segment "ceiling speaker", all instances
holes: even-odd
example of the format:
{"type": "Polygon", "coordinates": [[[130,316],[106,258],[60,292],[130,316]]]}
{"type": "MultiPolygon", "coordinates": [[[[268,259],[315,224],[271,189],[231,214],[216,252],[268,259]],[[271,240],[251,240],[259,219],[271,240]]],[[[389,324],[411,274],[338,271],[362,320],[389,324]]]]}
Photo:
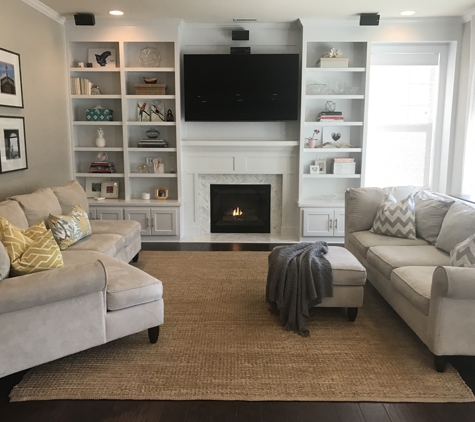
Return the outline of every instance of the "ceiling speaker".
{"type": "Polygon", "coordinates": [[[241,40],[245,41],[249,40],[249,30],[233,30],[232,33],[232,40],[241,40]]]}
{"type": "Polygon", "coordinates": [[[380,16],[378,13],[361,13],[360,16],[360,26],[379,26],[380,16]]]}
{"type": "Polygon", "coordinates": [[[91,26],[95,25],[95,18],[94,14],[90,13],[77,13],[74,15],[75,23],[76,25],[91,26]]]}

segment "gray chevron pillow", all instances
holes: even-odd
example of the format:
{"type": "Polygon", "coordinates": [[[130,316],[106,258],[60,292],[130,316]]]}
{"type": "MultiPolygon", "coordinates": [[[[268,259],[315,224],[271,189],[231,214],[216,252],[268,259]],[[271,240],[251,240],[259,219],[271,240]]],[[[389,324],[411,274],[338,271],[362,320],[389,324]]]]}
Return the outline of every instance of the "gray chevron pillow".
{"type": "Polygon", "coordinates": [[[376,234],[412,239],[416,239],[415,210],[414,198],[412,194],[406,198],[398,202],[390,192],[385,194],[385,195],[379,207],[371,230],[370,231],[376,234]]]}
{"type": "Polygon", "coordinates": [[[475,267],[475,234],[458,244],[452,249],[450,253],[451,265],[457,267],[475,267]]]}

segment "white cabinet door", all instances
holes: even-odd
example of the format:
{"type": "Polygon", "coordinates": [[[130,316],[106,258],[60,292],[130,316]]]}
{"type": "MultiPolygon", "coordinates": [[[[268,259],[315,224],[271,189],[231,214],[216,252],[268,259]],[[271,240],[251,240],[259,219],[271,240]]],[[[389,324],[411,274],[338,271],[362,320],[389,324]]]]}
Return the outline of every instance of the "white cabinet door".
{"type": "Polygon", "coordinates": [[[345,233],[345,212],[344,208],[338,208],[334,210],[334,222],[333,226],[334,230],[334,236],[343,237],[344,237],[345,233]]]}
{"type": "Polygon", "coordinates": [[[152,222],[151,229],[151,234],[154,235],[170,236],[174,236],[178,235],[178,220],[178,212],[177,208],[151,208],[151,218],[152,222]]]}
{"type": "Polygon", "coordinates": [[[303,209],[303,236],[312,237],[333,236],[333,209],[325,208],[317,208],[313,209],[303,209]]]}
{"type": "Polygon", "coordinates": [[[344,208],[315,208],[311,209],[303,209],[303,231],[302,236],[307,237],[344,237],[345,217],[344,208]]]}
{"type": "Polygon", "coordinates": [[[151,213],[150,209],[146,208],[125,208],[124,212],[126,220],[131,220],[139,222],[141,226],[141,235],[151,235],[151,213]]]}
{"type": "Polygon", "coordinates": [[[108,207],[106,208],[105,208],[100,207],[96,208],[96,219],[101,220],[123,220],[123,208],[108,207]]]}

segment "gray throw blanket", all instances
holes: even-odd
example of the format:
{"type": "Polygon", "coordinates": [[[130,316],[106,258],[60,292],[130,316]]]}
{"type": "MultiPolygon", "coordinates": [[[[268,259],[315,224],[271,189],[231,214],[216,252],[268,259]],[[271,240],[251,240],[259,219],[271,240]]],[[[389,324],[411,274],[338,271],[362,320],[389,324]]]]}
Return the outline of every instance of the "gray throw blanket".
{"type": "Polygon", "coordinates": [[[319,241],[314,243],[299,243],[288,246],[277,246],[268,256],[268,270],[266,292],[266,300],[269,304],[271,312],[276,313],[279,317],[287,331],[293,331],[305,337],[310,335],[305,325],[308,318],[310,308],[320,303],[324,297],[333,297],[333,281],[331,264],[324,256],[328,251],[328,246],[326,242],[319,241]]]}

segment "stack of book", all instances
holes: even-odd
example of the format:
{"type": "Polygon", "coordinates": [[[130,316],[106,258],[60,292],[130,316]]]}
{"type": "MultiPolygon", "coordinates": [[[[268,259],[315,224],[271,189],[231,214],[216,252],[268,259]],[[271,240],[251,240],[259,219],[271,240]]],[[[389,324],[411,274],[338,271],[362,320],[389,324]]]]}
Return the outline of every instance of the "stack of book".
{"type": "Polygon", "coordinates": [[[93,84],[90,80],[82,78],[75,77],[71,77],[71,95],[91,95],[91,90],[93,86],[93,84]]]}
{"type": "Polygon", "coordinates": [[[114,164],[115,163],[109,162],[97,161],[99,162],[92,162],[90,166],[89,173],[114,173],[116,172],[114,164]]]}
{"type": "Polygon", "coordinates": [[[323,111],[319,113],[317,117],[317,121],[323,122],[326,121],[344,121],[344,118],[341,111],[323,111]]]}
{"type": "Polygon", "coordinates": [[[143,139],[138,142],[137,145],[138,148],[168,148],[168,142],[163,140],[155,139],[143,139]]]}

